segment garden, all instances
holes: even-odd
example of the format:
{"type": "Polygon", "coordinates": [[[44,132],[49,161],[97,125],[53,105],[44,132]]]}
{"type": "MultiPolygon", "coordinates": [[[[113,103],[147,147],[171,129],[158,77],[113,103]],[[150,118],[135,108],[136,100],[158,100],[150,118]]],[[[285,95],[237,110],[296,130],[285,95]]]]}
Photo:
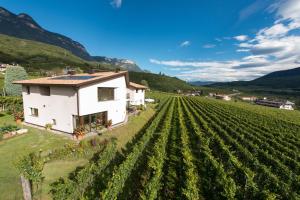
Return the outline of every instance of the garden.
{"type": "MultiPolygon", "coordinates": [[[[16,123],[16,119],[10,109],[4,109],[7,111],[0,113],[0,127],[1,133],[24,129],[28,129],[28,133],[5,139],[0,140],[0,199],[22,199],[22,189],[20,181],[20,172],[30,181],[32,186],[33,196],[38,199],[51,199],[50,193],[51,184],[61,178],[67,178],[73,172],[89,163],[93,159],[101,154],[106,148],[107,144],[113,145],[115,150],[124,151],[128,142],[135,136],[155,113],[154,105],[151,105],[137,116],[130,116],[127,124],[103,133],[102,135],[89,137],[79,142],[63,135],[53,133],[48,130],[42,130],[16,123]],[[28,169],[32,170],[31,173],[27,173],[28,169]]],[[[8,101],[1,100],[5,102],[5,107],[10,108],[8,101]]]]}

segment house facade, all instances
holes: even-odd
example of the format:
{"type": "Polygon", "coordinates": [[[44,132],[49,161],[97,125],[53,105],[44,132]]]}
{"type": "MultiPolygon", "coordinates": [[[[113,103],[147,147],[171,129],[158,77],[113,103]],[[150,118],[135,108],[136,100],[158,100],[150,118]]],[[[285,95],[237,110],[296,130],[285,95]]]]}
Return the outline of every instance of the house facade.
{"type": "Polygon", "coordinates": [[[83,126],[89,132],[96,131],[99,126],[105,126],[110,120],[113,126],[125,121],[127,112],[126,108],[127,100],[127,88],[130,87],[128,74],[125,70],[120,72],[105,72],[90,74],[68,75],[54,77],[42,78],[30,80],[16,81],[15,84],[22,84],[23,91],[22,91],[24,111],[24,119],[26,123],[42,126],[48,124],[52,124],[52,129],[72,134],[75,128],[83,126]]]}
{"type": "Polygon", "coordinates": [[[260,105],[265,106],[278,108],[281,109],[290,110],[294,110],[294,108],[293,108],[295,104],[293,102],[287,101],[284,102],[280,101],[276,101],[264,99],[259,99],[254,102],[258,105],[260,105]]]}
{"type": "Polygon", "coordinates": [[[232,98],[228,95],[224,95],[218,94],[214,96],[216,97],[214,98],[223,100],[227,101],[230,101],[231,99],[232,98]]]}
{"type": "Polygon", "coordinates": [[[129,105],[135,105],[133,106],[141,105],[145,105],[145,91],[147,88],[146,86],[138,84],[131,82],[130,81],[129,86],[127,89],[127,100],[129,105]]]}

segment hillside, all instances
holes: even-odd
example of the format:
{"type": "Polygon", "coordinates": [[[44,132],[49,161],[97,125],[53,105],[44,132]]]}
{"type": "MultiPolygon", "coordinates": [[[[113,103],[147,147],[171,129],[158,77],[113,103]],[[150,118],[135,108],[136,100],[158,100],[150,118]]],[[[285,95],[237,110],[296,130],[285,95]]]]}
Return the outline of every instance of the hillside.
{"type": "Polygon", "coordinates": [[[291,69],[289,70],[277,71],[264,76],[259,78],[252,81],[251,80],[251,84],[255,85],[260,86],[275,88],[285,88],[300,89],[300,67],[298,68],[291,69]]]}
{"type": "Polygon", "coordinates": [[[294,69],[278,71],[271,73],[251,81],[239,81],[224,83],[217,83],[207,86],[213,88],[232,90],[233,89],[237,89],[246,94],[251,95],[255,95],[263,97],[267,96],[268,97],[278,99],[287,99],[295,102],[299,107],[300,103],[300,68],[294,68],[294,69]]]}
{"type": "Polygon", "coordinates": [[[262,87],[276,89],[296,89],[296,90],[300,89],[300,67],[292,69],[273,72],[271,73],[251,81],[240,81],[224,83],[218,83],[212,84],[212,86],[229,87],[262,87]]]}
{"type": "Polygon", "coordinates": [[[83,69],[88,69],[93,66],[98,67],[102,69],[113,69],[113,67],[108,65],[104,65],[102,66],[96,62],[86,61],[74,55],[70,52],[62,48],[44,43],[21,39],[0,34],[0,62],[5,63],[10,63],[14,62],[19,64],[25,67],[27,71],[49,70],[53,70],[55,68],[63,68],[66,66],[71,66],[80,67],[83,69]]]}
{"type": "Polygon", "coordinates": [[[189,84],[197,86],[205,86],[210,85],[216,82],[210,81],[191,81],[193,82],[189,82],[189,84]]]}
{"type": "MultiPolygon", "coordinates": [[[[87,63],[92,62],[97,62],[96,65],[108,66],[113,65],[127,70],[134,71],[142,71],[134,62],[126,59],[108,58],[104,56],[91,56],[88,52],[83,45],[78,42],[73,40],[70,38],[60,34],[51,32],[42,28],[32,17],[24,13],[19,14],[17,15],[9,11],[4,8],[0,7],[0,34],[11,36],[17,38],[35,41],[60,47],[68,51],[67,54],[71,53],[77,57],[82,58],[81,62],[87,63]]],[[[73,64],[73,58],[71,63],[67,62],[68,59],[63,59],[62,63],[73,64]]],[[[9,55],[5,55],[5,51],[3,57],[9,57],[9,55]]],[[[40,60],[39,56],[36,60],[40,60]]],[[[45,58],[41,59],[41,60],[45,60],[45,58]]],[[[59,55],[59,60],[61,57],[59,55]]],[[[9,59],[13,60],[14,58],[9,59]]]]}
{"type": "Polygon", "coordinates": [[[51,32],[44,29],[30,16],[24,13],[19,14],[17,15],[12,13],[4,8],[0,7],[0,33],[3,34],[20,38],[25,39],[37,41],[57,46],[61,47],[68,50],[79,57],[90,60],[90,56],[83,45],[63,35],[51,32]]]}
{"type": "Polygon", "coordinates": [[[177,90],[184,90],[182,91],[190,90],[199,89],[199,87],[190,85],[186,82],[175,77],[168,77],[170,76],[156,74],[143,72],[129,72],[130,78],[130,80],[137,83],[141,83],[142,80],[146,80],[148,82],[150,89],[155,90],[157,90],[167,92],[173,92],[177,90]]]}

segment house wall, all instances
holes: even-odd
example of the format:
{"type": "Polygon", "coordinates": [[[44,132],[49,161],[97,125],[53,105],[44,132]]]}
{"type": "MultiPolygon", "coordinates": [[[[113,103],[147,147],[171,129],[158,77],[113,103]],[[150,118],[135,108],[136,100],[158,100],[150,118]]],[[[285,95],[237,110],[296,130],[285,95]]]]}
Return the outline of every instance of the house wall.
{"type": "Polygon", "coordinates": [[[108,116],[108,120],[112,120],[112,125],[124,122],[126,115],[126,81],[124,76],[121,77],[117,78],[104,82],[86,86],[80,87],[78,92],[79,96],[79,112],[80,116],[85,115],[101,112],[107,111],[108,116]],[[98,87],[113,87],[115,88],[114,92],[115,100],[111,101],[98,101],[98,87]]]}
{"type": "Polygon", "coordinates": [[[127,88],[127,93],[128,93],[130,98],[129,99],[129,103],[132,105],[144,105],[145,103],[145,90],[140,89],[139,88],[137,93],[136,90],[136,89],[131,88],[127,88]]]}
{"type": "Polygon", "coordinates": [[[58,130],[65,132],[72,133],[73,131],[73,118],[72,116],[77,114],[77,107],[76,92],[75,88],[69,87],[50,87],[50,96],[46,96],[40,95],[40,91],[39,86],[30,86],[30,94],[27,94],[26,86],[23,86],[23,93],[22,91],[25,122],[41,126],[44,126],[48,123],[53,123],[53,119],[55,119],[57,125],[53,125],[52,128],[58,130]],[[38,108],[38,117],[31,116],[31,112],[30,108],[38,108]]]}
{"type": "Polygon", "coordinates": [[[294,110],[292,106],[290,105],[282,105],[281,104],[280,109],[293,110],[294,110]]]}

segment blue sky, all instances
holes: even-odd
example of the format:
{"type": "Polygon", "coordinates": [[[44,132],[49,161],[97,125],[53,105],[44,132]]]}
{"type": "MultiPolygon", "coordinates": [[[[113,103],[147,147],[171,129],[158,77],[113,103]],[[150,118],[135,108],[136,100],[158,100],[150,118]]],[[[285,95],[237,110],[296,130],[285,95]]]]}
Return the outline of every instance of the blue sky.
{"type": "Polygon", "coordinates": [[[15,13],[26,13],[30,15],[43,27],[51,31],[63,34],[83,44],[92,55],[101,55],[120,58],[125,58],[135,61],[142,68],[156,73],[161,72],[187,80],[219,81],[250,80],[272,71],[297,67],[300,62],[300,0],[294,0],[200,0],[87,0],[83,1],[59,0],[45,0],[41,1],[31,0],[0,0],[0,5],[15,13]]]}

